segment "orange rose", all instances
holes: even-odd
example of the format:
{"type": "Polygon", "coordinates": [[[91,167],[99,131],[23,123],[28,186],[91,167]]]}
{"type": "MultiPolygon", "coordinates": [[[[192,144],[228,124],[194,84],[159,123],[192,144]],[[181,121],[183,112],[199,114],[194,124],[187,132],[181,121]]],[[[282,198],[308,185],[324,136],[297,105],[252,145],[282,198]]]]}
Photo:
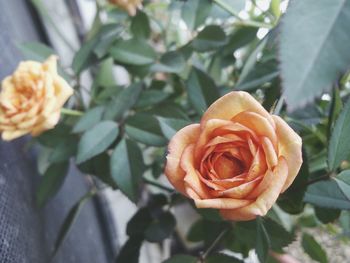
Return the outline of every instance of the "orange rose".
{"type": "Polygon", "coordinates": [[[28,61],[20,63],[17,69],[12,76],[7,77],[1,82],[0,105],[0,130],[3,140],[12,140],[26,134],[30,133],[35,137],[44,131],[53,128],[59,120],[61,107],[73,93],[73,89],[69,86],[65,80],[57,74],[57,57],[51,56],[48,60],[43,63],[28,61]]]}
{"type": "Polygon", "coordinates": [[[210,208],[219,209],[223,219],[240,221],[251,220],[259,216],[264,216],[276,201],[280,193],[284,192],[293,182],[302,164],[301,139],[280,117],[270,114],[249,94],[245,92],[232,92],[219,99],[208,108],[201,120],[201,124],[193,124],[183,128],[170,141],[165,173],[169,180],[179,192],[193,199],[197,208],[210,208]]]}
{"type": "Polygon", "coordinates": [[[137,10],[138,7],[139,9],[142,5],[142,0],[109,0],[110,3],[116,5],[122,9],[126,10],[129,14],[129,15],[133,16],[136,14],[137,10]]]}

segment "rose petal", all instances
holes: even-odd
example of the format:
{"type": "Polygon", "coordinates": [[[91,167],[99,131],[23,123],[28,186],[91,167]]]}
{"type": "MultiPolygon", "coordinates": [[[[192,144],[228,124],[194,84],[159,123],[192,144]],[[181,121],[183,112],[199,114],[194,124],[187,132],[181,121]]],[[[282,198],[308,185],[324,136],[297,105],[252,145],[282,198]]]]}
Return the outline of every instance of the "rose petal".
{"type": "Polygon", "coordinates": [[[264,117],[274,126],[273,120],[268,112],[263,108],[259,102],[252,97],[249,93],[242,91],[234,91],[227,94],[219,99],[211,105],[203,116],[201,120],[201,126],[204,127],[209,120],[214,119],[231,120],[235,116],[243,111],[247,111],[254,112],[264,117]]]}
{"type": "Polygon", "coordinates": [[[189,186],[185,184],[185,191],[190,198],[196,200],[196,199],[200,199],[200,196],[189,186]]]}
{"type": "Polygon", "coordinates": [[[272,115],[273,118],[276,124],[276,131],[278,138],[278,156],[282,156],[286,159],[288,166],[288,177],[283,188],[282,193],[291,185],[298,173],[300,169],[302,162],[302,140],[298,134],[294,132],[284,120],[278,116],[272,115]]]}
{"type": "Polygon", "coordinates": [[[243,207],[248,205],[252,202],[249,200],[240,199],[224,198],[216,198],[214,199],[207,199],[203,200],[199,199],[194,200],[197,208],[204,208],[223,209],[235,209],[243,207]]]}
{"type": "Polygon", "coordinates": [[[208,192],[208,188],[202,183],[200,179],[200,175],[193,165],[194,163],[194,145],[192,144],[188,146],[187,146],[184,151],[181,157],[180,162],[181,168],[185,171],[186,175],[185,174],[184,180],[187,184],[189,186],[203,199],[207,198],[211,198],[208,192]]]}
{"type": "Polygon", "coordinates": [[[277,165],[274,171],[275,177],[270,186],[266,189],[257,197],[256,201],[249,205],[238,209],[227,210],[223,209],[219,211],[223,217],[228,220],[242,221],[249,220],[256,218],[256,216],[264,216],[276,201],[278,197],[282,190],[288,176],[288,168],[286,160],[282,157],[280,157],[277,165]]]}
{"type": "Polygon", "coordinates": [[[260,194],[261,196],[262,192],[266,190],[270,185],[274,183],[274,181],[278,175],[271,170],[267,170],[265,174],[264,176],[263,174],[263,178],[259,185],[247,196],[247,199],[256,199],[260,194]]]}
{"type": "Polygon", "coordinates": [[[189,145],[193,143],[198,139],[200,131],[200,124],[193,124],[188,126],[187,126],[177,132],[171,140],[169,144],[168,149],[167,161],[165,169],[165,174],[173,186],[180,192],[186,195],[184,183],[185,172],[180,166],[180,159],[182,155],[185,148],[189,145]]]}
{"type": "Polygon", "coordinates": [[[201,133],[196,144],[195,153],[195,159],[198,160],[203,156],[204,149],[209,141],[214,138],[218,136],[223,136],[232,133],[238,134],[243,133],[248,134],[257,141],[258,139],[252,130],[238,123],[234,123],[231,121],[217,119],[213,119],[208,121],[204,127],[201,123],[201,133]]]}
{"type": "Polygon", "coordinates": [[[254,157],[248,172],[247,177],[246,179],[249,181],[254,179],[260,175],[264,174],[267,168],[266,162],[265,160],[265,156],[262,149],[260,148],[259,147],[256,154],[254,157]]]}
{"type": "Polygon", "coordinates": [[[232,121],[237,122],[250,129],[254,131],[257,135],[266,137],[270,139],[274,146],[276,146],[277,140],[276,132],[275,131],[275,127],[268,120],[268,119],[254,112],[250,112],[246,111],[238,114],[234,117],[233,116],[232,121]]]}
{"type": "Polygon", "coordinates": [[[12,131],[6,130],[7,131],[3,131],[1,136],[4,141],[10,141],[14,139],[18,138],[28,133],[30,131],[26,130],[16,130],[12,131]]]}
{"type": "Polygon", "coordinates": [[[225,134],[227,135],[219,136],[218,136],[209,141],[206,145],[207,147],[225,143],[240,142],[244,142],[244,139],[239,136],[235,134],[225,134]]]}
{"type": "Polygon", "coordinates": [[[278,158],[272,143],[267,137],[263,137],[262,140],[262,145],[265,155],[267,164],[269,169],[271,169],[275,166],[276,166],[278,162],[278,158]]]}
{"type": "MultiPolygon", "coordinates": [[[[238,186],[245,182],[246,180],[246,173],[244,173],[242,174],[229,179],[215,179],[209,180],[210,182],[210,184],[214,184],[217,185],[217,189],[214,187],[211,188],[218,190],[223,190],[238,186]]],[[[209,187],[209,184],[208,185],[209,187]]]]}
{"type": "MultiPolygon", "coordinates": [[[[211,193],[216,197],[224,197],[235,198],[239,199],[244,198],[247,196],[249,196],[249,194],[259,183],[263,177],[264,176],[261,176],[256,178],[252,181],[246,182],[235,187],[222,191],[212,191],[211,193]]],[[[252,199],[250,198],[245,198],[248,199],[252,199]]]]}

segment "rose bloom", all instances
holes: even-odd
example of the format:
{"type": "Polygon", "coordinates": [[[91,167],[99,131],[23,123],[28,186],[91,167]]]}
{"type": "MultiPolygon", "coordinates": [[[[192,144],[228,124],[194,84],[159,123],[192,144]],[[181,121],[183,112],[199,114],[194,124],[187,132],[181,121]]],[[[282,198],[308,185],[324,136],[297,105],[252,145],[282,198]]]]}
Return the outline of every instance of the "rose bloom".
{"type": "Polygon", "coordinates": [[[223,219],[239,221],[251,220],[259,216],[264,216],[276,201],[280,193],[284,192],[292,183],[296,176],[302,163],[301,138],[278,116],[269,114],[251,95],[245,92],[232,92],[219,99],[210,106],[203,116],[200,123],[187,126],[177,132],[170,142],[169,146],[165,173],[169,180],[179,192],[194,200],[196,208],[210,208],[219,209],[223,219]]]}
{"type": "Polygon", "coordinates": [[[21,62],[13,75],[5,78],[1,83],[0,102],[0,131],[2,134],[2,139],[9,141],[29,133],[33,136],[37,136],[46,130],[51,129],[58,123],[60,116],[60,110],[69,97],[73,94],[73,90],[62,77],[57,74],[57,56],[51,56],[43,63],[31,61],[21,62]]]}
{"type": "Polygon", "coordinates": [[[142,0],[109,0],[110,3],[116,5],[122,9],[126,10],[129,14],[129,15],[133,16],[136,15],[137,9],[138,7],[139,9],[142,5],[142,0]]]}

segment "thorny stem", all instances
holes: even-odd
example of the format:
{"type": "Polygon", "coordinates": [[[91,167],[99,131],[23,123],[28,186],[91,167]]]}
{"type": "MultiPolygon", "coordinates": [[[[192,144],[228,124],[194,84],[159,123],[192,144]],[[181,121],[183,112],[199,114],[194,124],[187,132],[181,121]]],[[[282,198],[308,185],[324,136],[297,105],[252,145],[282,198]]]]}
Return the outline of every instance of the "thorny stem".
{"type": "Polygon", "coordinates": [[[145,178],[144,177],[144,182],[147,184],[157,187],[170,193],[174,192],[174,190],[168,187],[154,181],[149,180],[145,178]]]}
{"type": "Polygon", "coordinates": [[[222,231],[213,242],[201,256],[201,260],[204,261],[204,260],[211,252],[219,243],[228,231],[228,229],[226,229],[222,231]]]}
{"type": "Polygon", "coordinates": [[[65,115],[76,116],[81,116],[85,113],[84,112],[75,110],[68,109],[66,108],[62,108],[61,111],[61,113],[65,115]]]}

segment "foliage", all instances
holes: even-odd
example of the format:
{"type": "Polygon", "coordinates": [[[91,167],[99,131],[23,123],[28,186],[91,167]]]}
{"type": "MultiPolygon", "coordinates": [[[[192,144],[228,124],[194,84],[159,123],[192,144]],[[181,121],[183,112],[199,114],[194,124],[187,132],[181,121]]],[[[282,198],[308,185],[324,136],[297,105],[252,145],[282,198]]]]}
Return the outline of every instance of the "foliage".
{"type": "MultiPolygon", "coordinates": [[[[266,7],[260,8],[258,1],[205,0],[163,1],[144,1],[143,9],[133,17],[114,6],[99,1],[95,21],[82,46],[76,53],[69,69],[60,70],[69,77],[76,93],[69,103],[70,110],[64,111],[60,123],[56,128],[41,135],[36,140],[49,155],[42,181],[37,194],[38,204],[42,205],[57,192],[65,177],[69,159],[73,159],[83,173],[119,190],[140,208],[130,221],[127,228],[128,240],[121,249],[116,262],[137,262],[144,241],[161,243],[167,238],[172,238],[175,250],[172,257],[164,262],[242,262],[227,252],[237,252],[245,257],[254,248],[261,262],[268,262],[270,251],[280,252],[294,240],[294,232],[286,230],[281,224],[284,218],[297,214],[302,228],[307,226],[306,208],[315,207],[310,218],[318,217],[321,223],[337,222],[341,210],[350,210],[350,181],[349,166],[350,146],[349,131],[350,102],[347,98],[350,92],[350,76],[347,72],[350,65],[349,39],[350,0],[333,0],[291,1],[286,11],[282,8],[287,2],[280,0],[262,1],[266,7]],[[187,237],[189,241],[199,243],[199,253],[190,251],[179,239],[172,207],[189,201],[184,198],[177,198],[172,189],[159,183],[165,163],[166,146],[173,135],[184,126],[198,121],[211,103],[231,90],[246,90],[255,96],[268,110],[280,115],[291,124],[303,138],[303,167],[292,185],[279,199],[275,209],[266,217],[248,222],[231,223],[223,221],[214,210],[201,210],[187,237]],[[81,83],[81,74],[87,71],[93,75],[93,83],[87,87],[81,83]],[[113,74],[116,66],[125,70],[127,85],[113,74]],[[158,187],[162,194],[158,194],[149,185],[158,187]]],[[[28,59],[42,60],[55,51],[40,43],[25,43],[18,47],[28,59]]],[[[302,246],[310,257],[320,262],[327,262],[327,256],[319,243],[309,234],[303,233],[302,246]]],[[[59,235],[56,250],[63,240],[81,207],[92,194],[88,192],[70,212],[59,235]]],[[[348,234],[347,211],[342,211],[340,225],[348,234]]],[[[293,224],[288,229],[297,229],[293,224]]],[[[92,193],[98,190],[94,185],[92,193]]],[[[37,8],[40,2],[35,0],[37,8]]]]}

